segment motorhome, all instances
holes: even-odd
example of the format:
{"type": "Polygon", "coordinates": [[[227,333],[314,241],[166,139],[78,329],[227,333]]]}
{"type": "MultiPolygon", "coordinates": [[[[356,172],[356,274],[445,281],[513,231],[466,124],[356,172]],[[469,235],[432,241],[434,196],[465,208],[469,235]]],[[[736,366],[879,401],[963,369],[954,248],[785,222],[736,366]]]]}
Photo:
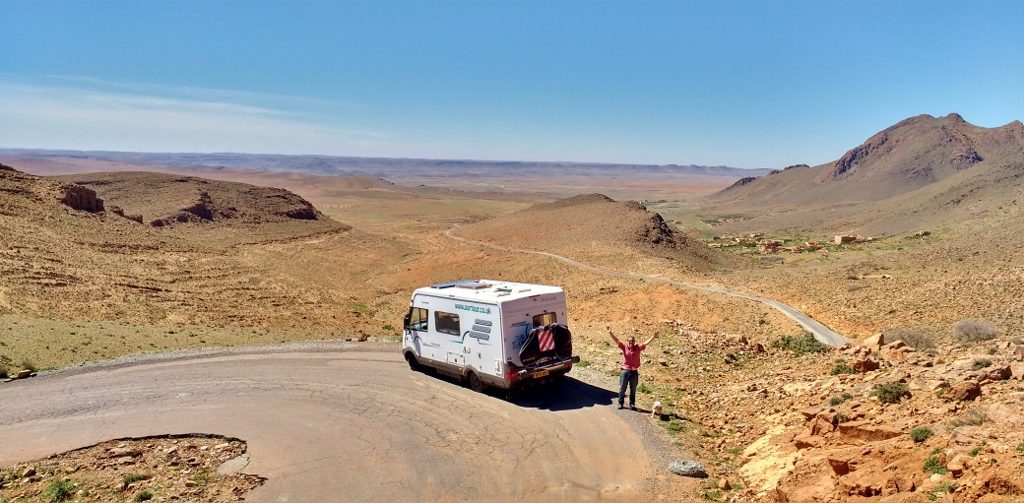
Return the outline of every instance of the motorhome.
{"type": "Polygon", "coordinates": [[[482,279],[437,284],[415,290],[404,322],[403,353],[412,369],[427,367],[466,381],[474,391],[483,391],[488,385],[504,389],[518,388],[529,384],[553,381],[566,374],[580,358],[572,354],[571,334],[567,326],[567,306],[565,292],[561,287],[482,279]]]}

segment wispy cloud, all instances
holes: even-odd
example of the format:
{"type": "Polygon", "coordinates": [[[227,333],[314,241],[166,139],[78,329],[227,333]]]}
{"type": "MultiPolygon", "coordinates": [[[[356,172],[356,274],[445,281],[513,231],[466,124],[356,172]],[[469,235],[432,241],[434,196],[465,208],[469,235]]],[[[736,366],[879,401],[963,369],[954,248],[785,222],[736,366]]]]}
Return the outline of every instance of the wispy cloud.
{"type": "Polygon", "coordinates": [[[310,105],[310,99],[278,95],[197,88],[170,88],[162,86],[133,86],[88,79],[62,78],[63,82],[33,82],[0,80],[0,146],[9,147],[166,151],[233,151],[289,153],[339,153],[376,151],[390,143],[389,136],[371,128],[342,125],[338,117],[325,117],[297,105],[304,100],[310,105]]]}

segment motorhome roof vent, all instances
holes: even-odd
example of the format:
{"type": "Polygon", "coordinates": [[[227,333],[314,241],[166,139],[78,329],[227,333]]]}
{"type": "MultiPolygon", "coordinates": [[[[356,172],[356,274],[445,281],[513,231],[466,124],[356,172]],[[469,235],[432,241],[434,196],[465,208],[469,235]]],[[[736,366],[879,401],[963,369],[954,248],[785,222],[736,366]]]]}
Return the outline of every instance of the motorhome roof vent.
{"type": "MultiPolygon", "coordinates": [[[[479,281],[471,279],[464,279],[462,280],[444,283],[439,283],[431,285],[432,288],[439,289],[445,289],[455,287],[466,287],[466,285],[478,284],[483,285],[479,281]]],[[[481,287],[476,288],[483,288],[490,285],[488,285],[481,287]]],[[[467,287],[468,288],[475,288],[473,287],[467,287]]]]}
{"type": "Polygon", "coordinates": [[[470,281],[466,282],[460,282],[454,286],[461,288],[477,290],[489,288],[493,285],[476,281],[470,281]]]}

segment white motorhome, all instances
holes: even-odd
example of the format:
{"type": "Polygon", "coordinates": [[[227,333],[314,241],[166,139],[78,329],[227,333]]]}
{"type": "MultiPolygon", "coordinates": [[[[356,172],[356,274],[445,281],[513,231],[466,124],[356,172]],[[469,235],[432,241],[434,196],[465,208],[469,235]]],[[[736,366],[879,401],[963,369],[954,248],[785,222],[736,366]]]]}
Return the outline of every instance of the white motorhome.
{"type": "Polygon", "coordinates": [[[555,380],[568,372],[580,357],[572,355],[571,335],[567,327],[567,308],[565,292],[560,287],[482,279],[437,284],[415,290],[404,324],[403,353],[411,368],[431,367],[442,373],[465,380],[474,391],[483,391],[488,385],[508,389],[535,383],[555,380]]]}

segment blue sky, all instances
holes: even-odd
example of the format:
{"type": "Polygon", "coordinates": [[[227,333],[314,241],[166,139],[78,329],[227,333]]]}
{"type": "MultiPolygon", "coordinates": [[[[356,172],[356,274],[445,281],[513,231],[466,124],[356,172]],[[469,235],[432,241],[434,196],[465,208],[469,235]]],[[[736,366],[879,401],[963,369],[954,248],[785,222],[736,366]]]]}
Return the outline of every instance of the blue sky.
{"type": "Polygon", "coordinates": [[[770,167],[830,161],[882,128],[911,115],[960,113],[970,122],[991,128],[1024,116],[1024,2],[810,1],[606,2],[508,1],[314,2],[206,1],[0,1],[0,147],[22,147],[162,151],[314,153],[376,156],[700,164],[770,167]]]}

